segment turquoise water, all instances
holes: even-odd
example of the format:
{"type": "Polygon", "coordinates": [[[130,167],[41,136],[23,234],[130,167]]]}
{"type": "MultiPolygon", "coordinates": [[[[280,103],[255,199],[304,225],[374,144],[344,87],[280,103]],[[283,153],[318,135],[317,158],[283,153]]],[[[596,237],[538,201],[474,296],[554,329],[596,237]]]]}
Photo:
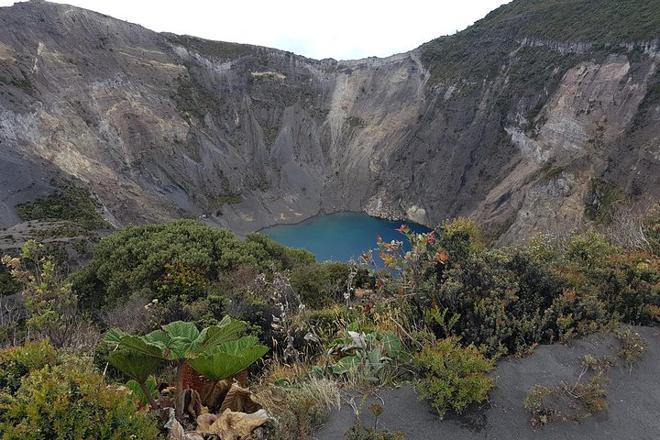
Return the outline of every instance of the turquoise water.
{"type": "Polygon", "coordinates": [[[377,236],[383,237],[383,241],[402,240],[406,238],[395,229],[406,223],[415,232],[428,232],[428,228],[417,224],[405,222],[393,222],[373,217],[360,213],[349,212],[316,216],[297,224],[291,225],[277,225],[260,231],[278,242],[287,246],[306,249],[313,253],[319,261],[333,260],[338,261],[348,261],[352,258],[357,260],[364,251],[371,249],[375,249],[377,236]]]}

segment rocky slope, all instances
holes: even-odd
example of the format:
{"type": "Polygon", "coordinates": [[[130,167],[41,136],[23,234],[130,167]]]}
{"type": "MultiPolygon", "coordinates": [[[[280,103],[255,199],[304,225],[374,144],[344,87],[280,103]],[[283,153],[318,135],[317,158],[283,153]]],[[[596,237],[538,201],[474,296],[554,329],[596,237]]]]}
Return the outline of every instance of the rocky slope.
{"type": "Polygon", "coordinates": [[[321,212],[360,210],[379,216],[405,218],[429,225],[457,215],[474,215],[505,243],[540,232],[562,232],[585,225],[591,212],[609,208],[604,201],[640,202],[660,199],[660,0],[517,0],[498,9],[463,32],[427,43],[416,50],[383,59],[373,58],[351,61],[313,60],[278,50],[153,32],[142,27],[71,6],[31,1],[0,10],[0,227],[19,222],[14,205],[51,193],[61,180],[74,180],[95,194],[107,219],[116,225],[191,216],[243,233],[276,223],[295,222],[321,212]]]}

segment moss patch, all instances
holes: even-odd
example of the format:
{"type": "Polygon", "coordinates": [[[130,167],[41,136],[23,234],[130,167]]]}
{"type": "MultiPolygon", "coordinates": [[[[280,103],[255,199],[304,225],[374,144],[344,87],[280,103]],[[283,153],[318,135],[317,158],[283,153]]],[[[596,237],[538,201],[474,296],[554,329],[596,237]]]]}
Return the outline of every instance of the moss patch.
{"type": "Polygon", "coordinates": [[[215,202],[218,206],[238,204],[242,202],[242,196],[239,194],[228,194],[224,195],[221,195],[216,197],[215,202]]]}

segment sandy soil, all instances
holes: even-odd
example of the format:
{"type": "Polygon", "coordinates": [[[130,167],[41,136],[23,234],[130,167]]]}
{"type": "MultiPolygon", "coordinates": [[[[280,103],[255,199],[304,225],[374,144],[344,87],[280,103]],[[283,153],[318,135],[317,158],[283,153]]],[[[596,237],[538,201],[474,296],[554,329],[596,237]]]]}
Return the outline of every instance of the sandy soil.
{"type": "MultiPolygon", "coordinates": [[[[609,370],[608,410],[579,422],[561,422],[548,425],[536,431],[529,424],[529,415],[523,407],[523,402],[530,387],[535,384],[556,384],[562,381],[575,381],[580,369],[581,357],[587,354],[616,357],[618,342],[611,336],[597,334],[574,342],[570,345],[546,345],[538,347],[532,355],[523,359],[511,359],[499,362],[493,376],[496,381],[496,389],[492,392],[489,404],[458,417],[449,415],[440,421],[426,402],[419,401],[413,388],[407,385],[397,389],[382,390],[378,393],[384,402],[384,412],[380,419],[379,427],[405,433],[407,440],[441,439],[462,440],[500,440],[521,439],[546,440],[660,440],[660,328],[635,328],[647,343],[648,349],[643,358],[631,369],[618,365],[609,370]]],[[[344,433],[353,423],[353,412],[349,405],[343,405],[341,410],[334,413],[314,438],[321,440],[342,439],[344,433]]],[[[374,423],[367,409],[361,418],[366,426],[374,423]]]]}

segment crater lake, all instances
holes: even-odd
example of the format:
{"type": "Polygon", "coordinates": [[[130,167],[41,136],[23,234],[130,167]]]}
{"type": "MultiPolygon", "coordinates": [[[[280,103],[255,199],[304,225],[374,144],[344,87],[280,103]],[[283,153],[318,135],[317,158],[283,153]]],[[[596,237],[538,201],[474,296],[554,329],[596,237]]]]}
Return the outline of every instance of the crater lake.
{"type": "MultiPolygon", "coordinates": [[[[345,213],[325,214],[312,217],[300,223],[273,226],[259,231],[277,242],[290,247],[306,249],[314,254],[318,261],[325,261],[329,260],[346,262],[352,259],[358,260],[361,254],[368,250],[377,248],[376,243],[378,235],[385,241],[400,240],[404,242],[404,249],[409,251],[410,247],[403,235],[396,230],[403,224],[409,226],[414,232],[419,233],[431,231],[426,226],[404,221],[391,221],[370,216],[364,213],[344,212],[345,213]]],[[[383,264],[374,252],[374,257],[378,265],[383,264]]]]}

